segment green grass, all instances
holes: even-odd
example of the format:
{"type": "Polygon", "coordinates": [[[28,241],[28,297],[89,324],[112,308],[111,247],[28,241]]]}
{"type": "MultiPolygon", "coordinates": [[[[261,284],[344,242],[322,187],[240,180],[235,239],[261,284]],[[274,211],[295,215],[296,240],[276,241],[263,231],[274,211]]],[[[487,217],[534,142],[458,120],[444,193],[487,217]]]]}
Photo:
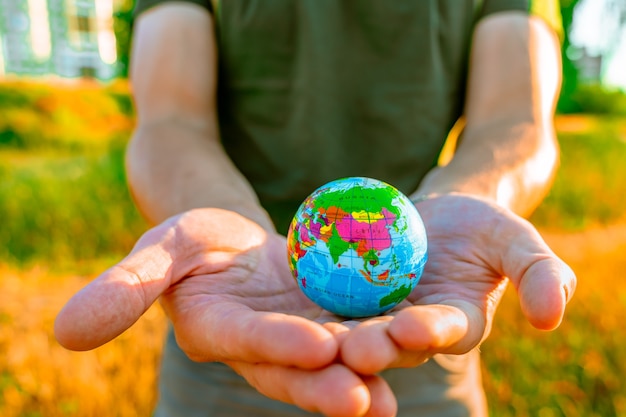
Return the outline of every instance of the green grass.
{"type": "Polygon", "coordinates": [[[127,189],[123,163],[125,146],[134,123],[133,111],[127,85],[121,81],[104,87],[92,84],[57,85],[25,82],[5,82],[0,84],[0,239],[0,263],[24,267],[39,263],[59,268],[66,266],[72,269],[98,259],[123,256],[127,253],[146,226],[133,204],[127,189]]]}
{"type": "MultiPolygon", "coordinates": [[[[152,390],[141,389],[142,400],[132,398],[125,406],[105,393],[133,391],[137,386],[137,371],[152,371],[141,377],[152,385],[164,327],[160,314],[145,330],[141,328],[93,353],[71,355],[52,342],[51,324],[59,307],[83,282],[75,282],[75,273],[94,274],[111,264],[108,260],[124,256],[147,226],[135,208],[127,189],[123,164],[124,148],[130,133],[129,108],[115,110],[108,98],[102,98],[103,118],[92,108],[86,115],[87,122],[78,123],[83,107],[71,94],[97,94],[90,90],[86,92],[62,91],[63,97],[49,98],[50,88],[37,89],[25,98],[9,88],[0,89],[0,109],[7,108],[11,99],[19,110],[0,122],[0,320],[4,326],[0,343],[0,414],[15,415],[132,415],[147,414],[155,398],[152,390]],[[73,272],[45,278],[36,266],[44,270],[59,269],[73,272]],[[69,126],[73,126],[67,136],[62,131],[69,126]],[[128,363],[139,363],[138,368],[128,367],[128,363]],[[50,129],[40,136],[37,129],[50,129]],[[73,107],[56,108],[71,102],[73,107]],[[30,108],[34,99],[39,107],[30,108]]],[[[543,230],[556,231],[563,235],[560,243],[549,242],[554,249],[566,250],[564,259],[573,266],[579,277],[579,287],[561,329],[548,334],[531,329],[521,314],[513,291],[508,292],[497,316],[492,336],[482,345],[485,386],[492,416],[568,416],[626,416],[626,344],[626,331],[621,320],[626,302],[626,284],[624,280],[626,239],[612,247],[595,249],[595,241],[610,243],[614,236],[593,240],[586,233],[598,227],[626,223],[626,121],[609,118],[591,118],[582,129],[564,129],[559,132],[562,153],[560,169],[551,192],[530,220],[543,230]]],[[[121,106],[130,106],[124,92],[117,97],[121,106]]]]}
{"type": "MultiPolygon", "coordinates": [[[[0,218],[4,221],[0,231],[0,263],[20,265],[42,262],[58,265],[91,260],[97,258],[123,256],[146,227],[132,202],[126,186],[123,158],[126,137],[116,133],[95,147],[77,146],[75,139],[60,148],[58,142],[51,146],[32,149],[20,147],[0,147],[0,218]]],[[[562,151],[561,166],[551,192],[530,220],[539,227],[560,230],[581,230],[587,227],[608,224],[624,219],[626,211],[626,143],[624,139],[624,124],[611,119],[595,119],[594,127],[586,131],[559,134],[562,151]]]]}
{"type": "Polygon", "coordinates": [[[51,84],[20,82],[0,82],[0,149],[17,149],[30,150],[53,149],[65,150],[69,149],[80,150],[106,147],[110,139],[120,134],[127,134],[132,126],[132,105],[126,83],[113,83],[105,88],[96,84],[77,84],[60,86],[51,84]]]}
{"type": "MultiPolygon", "coordinates": [[[[626,303],[626,283],[621,278],[626,267],[626,259],[622,255],[626,247],[626,239],[622,238],[622,242],[604,253],[607,248],[594,248],[592,243],[573,243],[586,249],[584,255],[570,256],[565,260],[575,269],[579,278],[578,288],[561,327],[553,332],[547,333],[532,329],[521,313],[514,291],[510,290],[503,301],[491,336],[482,346],[485,386],[492,415],[523,417],[545,416],[572,417],[610,417],[626,415],[626,344],[626,330],[621,319],[626,303]]],[[[572,245],[565,240],[561,245],[572,245]]]]}
{"type": "Polygon", "coordinates": [[[626,218],[626,120],[620,120],[609,117],[591,119],[594,121],[589,128],[578,132],[559,132],[559,138],[561,149],[561,165],[551,191],[542,204],[531,218],[532,222],[540,227],[563,230],[581,230],[587,227],[609,224],[626,218]]]}
{"type": "Polygon", "coordinates": [[[146,226],[134,206],[127,190],[123,164],[124,142],[117,139],[106,150],[85,152],[51,150],[34,152],[0,151],[0,159],[9,163],[0,165],[0,217],[4,220],[0,232],[0,262],[21,266],[42,262],[55,266],[71,265],[104,257],[121,256],[128,252],[146,226]]]}

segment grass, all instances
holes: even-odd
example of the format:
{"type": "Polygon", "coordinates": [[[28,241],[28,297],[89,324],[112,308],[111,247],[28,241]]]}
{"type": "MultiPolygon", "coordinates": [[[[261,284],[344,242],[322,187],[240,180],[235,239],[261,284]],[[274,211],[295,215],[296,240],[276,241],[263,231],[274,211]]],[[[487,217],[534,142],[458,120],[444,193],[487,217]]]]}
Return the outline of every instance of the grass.
{"type": "Polygon", "coordinates": [[[127,191],[123,165],[124,143],[115,140],[106,151],[75,153],[55,151],[29,151],[25,154],[13,151],[0,151],[0,159],[10,164],[0,166],[0,218],[5,219],[0,234],[0,258],[3,262],[24,267],[41,261],[60,267],[99,258],[103,256],[121,256],[129,250],[145,226],[127,191]]]}
{"type": "MultiPolygon", "coordinates": [[[[545,233],[547,240],[558,253],[574,267],[579,276],[579,288],[561,328],[551,334],[533,330],[521,315],[514,292],[508,291],[499,312],[492,335],[482,347],[485,386],[492,416],[529,416],[606,417],[626,415],[626,383],[622,377],[626,372],[626,331],[621,320],[626,299],[626,282],[619,279],[626,267],[626,260],[622,255],[626,247],[626,226],[617,231],[613,228],[573,233],[545,233]]],[[[8,417],[27,416],[148,416],[155,402],[155,378],[165,327],[163,312],[155,306],[131,329],[119,338],[95,351],[79,353],[68,352],[55,343],[52,333],[53,317],[70,295],[89,281],[90,276],[60,275],[41,268],[22,270],[6,268],[0,270],[0,353],[0,415],[8,417]]],[[[93,265],[93,270],[102,270],[107,264],[99,261],[93,265]]]]}
{"type": "Polygon", "coordinates": [[[583,230],[584,228],[607,224],[626,219],[626,127],[626,121],[609,117],[597,118],[574,116],[563,116],[558,124],[561,149],[561,166],[550,194],[530,220],[540,227],[558,230],[583,230]]]}
{"type": "Polygon", "coordinates": [[[122,82],[111,84],[105,88],[96,84],[73,84],[57,85],[21,82],[5,82],[0,85],[0,219],[4,219],[0,232],[0,263],[24,267],[42,262],[58,269],[66,266],[73,269],[77,263],[85,263],[104,257],[119,257],[128,251],[145,226],[130,198],[126,185],[124,169],[124,150],[134,122],[127,85],[122,82]]]}
{"type": "Polygon", "coordinates": [[[547,333],[532,329],[521,314],[514,291],[509,289],[500,309],[491,337],[482,346],[485,386],[493,416],[530,416],[605,417],[626,415],[626,382],[623,377],[626,373],[626,330],[621,319],[626,303],[626,282],[622,279],[626,264],[623,254],[626,249],[626,223],[603,228],[589,229],[579,233],[550,232],[544,231],[544,236],[553,249],[574,268],[579,280],[578,288],[561,327],[554,332],[547,333]]]}
{"type": "MultiPolygon", "coordinates": [[[[95,147],[84,145],[76,134],[67,145],[56,139],[47,145],[25,146],[23,140],[12,136],[11,145],[0,147],[0,295],[0,415],[8,417],[61,416],[148,416],[155,402],[155,381],[165,324],[162,311],[155,306],[130,330],[108,345],[90,352],[76,353],[65,351],[53,339],[52,326],[55,315],[71,295],[114,260],[124,255],[146,227],[133,205],[126,188],[123,167],[124,131],[115,130],[95,147]]],[[[556,252],[573,266],[579,277],[579,288],[561,328],[552,334],[533,330],[521,315],[514,292],[509,290],[502,304],[491,337],[482,345],[485,386],[493,416],[626,416],[626,385],[622,377],[626,372],[626,330],[620,321],[626,302],[626,281],[620,279],[626,266],[623,254],[626,247],[626,123],[608,118],[560,118],[559,135],[562,147],[562,166],[552,191],[532,218],[556,252]]]]}
{"type": "Polygon", "coordinates": [[[148,416],[155,402],[155,382],[165,325],[163,314],[157,306],[150,309],[134,327],[109,344],[94,351],[78,353],[66,351],[56,343],[52,331],[54,317],[65,301],[89,280],[89,276],[60,275],[44,269],[36,268],[27,271],[3,268],[0,272],[0,365],[0,415],[5,417],[126,416],[148,416]]]}

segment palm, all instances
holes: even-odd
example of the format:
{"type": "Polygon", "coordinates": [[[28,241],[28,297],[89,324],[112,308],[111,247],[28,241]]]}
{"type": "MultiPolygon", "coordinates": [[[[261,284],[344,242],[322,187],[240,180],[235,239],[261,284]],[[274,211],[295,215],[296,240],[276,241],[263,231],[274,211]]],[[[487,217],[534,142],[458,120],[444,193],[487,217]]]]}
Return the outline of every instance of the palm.
{"type": "Polygon", "coordinates": [[[476,308],[475,313],[485,318],[486,327],[474,330],[476,334],[481,333],[485,336],[508,281],[502,268],[502,250],[507,248],[512,242],[497,235],[498,223],[505,223],[504,229],[524,227],[524,223],[510,214],[479,201],[463,199],[450,199],[446,203],[431,206],[425,205],[420,209],[428,227],[429,257],[422,280],[408,299],[412,305],[444,304],[451,305],[464,304],[465,308],[476,308]]]}
{"type": "Polygon", "coordinates": [[[160,299],[172,322],[178,344],[190,358],[199,361],[220,361],[228,364],[265,395],[313,411],[319,411],[328,415],[359,416],[381,416],[394,414],[396,406],[393,394],[381,377],[358,375],[344,365],[335,362],[340,347],[331,327],[314,322],[324,313],[300,292],[288,269],[285,239],[275,234],[269,234],[250,221],[234,213],[215,209],[202,209],[188,212],[167,221],[146,233],[127,258],[104,273],[72,298],[57,317],[55,332],[58,340],[67,347],[77,350],[92,349],[110,340],[132,325],[155,300],[160,299]]]}
{"type": "Polygon", "coordinates": [[[531,323],[540,328],[549,329],[556,327],[561,319],[566,302],[573,291],[575,279],[568,267],[554,255],[529,223],[510,212],[485,201],[461,195],[449,195],[422,202],[418,206],[427,229],[429,258],[421,280],[409,297],[388,315],[366,321],[353,328],[342,346],[342,357],[345,363],[360,373],[374,373],[390,367],[415,366],[436,353],[465,353],[477,346],[488,334],[498,305],[510,278],[518,289],[523,310],[531,323]]]}
{"type": "Polygon", "coordinates": [[[250,221],[234,213],[215,209],[195,210],[169,220],[145,234],[127,258],[104,273],[70,300],[57,319],[55,331],[60,342],[75,350],[91,349],[107,342],[132,325],[155,300],[160,299],[172,322],[179,345],[191,359],[202,361],[221,361],[227,363],[265,395],[330,415],[389,415],[395,413],[395,400],[387,384],[374,374],[386,368],[417,365],[436,352],[464,353],[476,346],[486,336],[509,275],[519,292],[523,309],[530,321],[539,328],[554,328],[561,319],[566,301],[573,291],[575,280],[572,273],[549,249],[530,225],[509,212],[477,199],[461,196],[444,196],[419,204],[429,238],[429,260],[421,281],[411,295],[388,315],[360,321],[345,321],[316,306],[303,295],[289,271],[284,237],[266,232],[250,221]]]}
{"type": "Polygon", "coordinates": [[[203,247],[203,238],[209,231],[190,228],[192,235],[184,236],[185,240],[198,242],[197,253],[192,265],[186,268],[190,270],[168,291],[162,295],[161,302],[176,326],[181,329],[189,327],[191,332],[197,326],[198,318],[211,315],[211,320],[220,321],[214,314],[230,315],[234,311],[248,311],[252,313],[277,313],[305,318],[313,320],[320,316],[322,310],[308,299],[299,289],[288,267],[285,238],[277,234],[267,234],[250,223],[244,222],[238,225],[240,231],[244,234],[257,236],[258,243],[251,245],[246,240],[241,247],[228,246],[220,249],[203,247]]]}

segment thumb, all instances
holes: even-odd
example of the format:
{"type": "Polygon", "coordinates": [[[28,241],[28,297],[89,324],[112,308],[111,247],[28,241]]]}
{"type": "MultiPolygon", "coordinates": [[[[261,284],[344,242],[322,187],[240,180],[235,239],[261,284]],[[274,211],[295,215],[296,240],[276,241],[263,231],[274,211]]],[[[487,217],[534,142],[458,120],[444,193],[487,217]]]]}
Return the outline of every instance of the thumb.
{"type": "Polygon", "coordinates": [[[576,284],[576,278],[572,270],[562,261],[556,257],[539,260],[530,265],[522,277],[517,286],[522,311],[533,326],[542,330],[553,330],[559,326],[564,316],[566,305],[572,297],[576,284]]]}
{"type": "Polygon", "coordinates": [[[136,322],[141,316],[171,284],[171,269],[173,262],[173,230],[166,223],[148,231],[143,235],[129,255],[119,263],[106,271],[71,298],[57,316],[54,329],[55,336],[60,344],[71,350],[89,350],[104,344],[118,336],[136,322]]]}
{"type": "Polygon", "coordinates": [[[576,276],[570,267],[554,254],[536,230],[530,223],[523,221],[520,226],[524,229],[518,231],[515,236],[510,242],[509,249],[503,260],[504,274],[509,277],[517,290],[522,311],[531,324],[535,327],[542,330],[553,330],[559,326],[564,316],[566,305],[573,295],[576,285],[576,276]]]}

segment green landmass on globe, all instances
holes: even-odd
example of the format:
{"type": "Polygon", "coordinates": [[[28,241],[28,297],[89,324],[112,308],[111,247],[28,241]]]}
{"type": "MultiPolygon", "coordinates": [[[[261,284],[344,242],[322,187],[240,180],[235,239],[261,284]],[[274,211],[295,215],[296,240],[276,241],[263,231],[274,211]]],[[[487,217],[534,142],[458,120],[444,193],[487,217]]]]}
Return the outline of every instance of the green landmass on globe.
{"type": "Polygon", "coordinates": [[[391,185],[378,180],[362,177],[348,177],[331,182],[314,191],[302,204],[294,216],[288,232],[288,254],[291,271],[303,292],[313,301],[325,309],[344,317],[366,317],[380,314],[392,308],[407,297],[419,281],[427,258],[427,240],[423,223],[413,203],[402,193],[391,185]]]}

